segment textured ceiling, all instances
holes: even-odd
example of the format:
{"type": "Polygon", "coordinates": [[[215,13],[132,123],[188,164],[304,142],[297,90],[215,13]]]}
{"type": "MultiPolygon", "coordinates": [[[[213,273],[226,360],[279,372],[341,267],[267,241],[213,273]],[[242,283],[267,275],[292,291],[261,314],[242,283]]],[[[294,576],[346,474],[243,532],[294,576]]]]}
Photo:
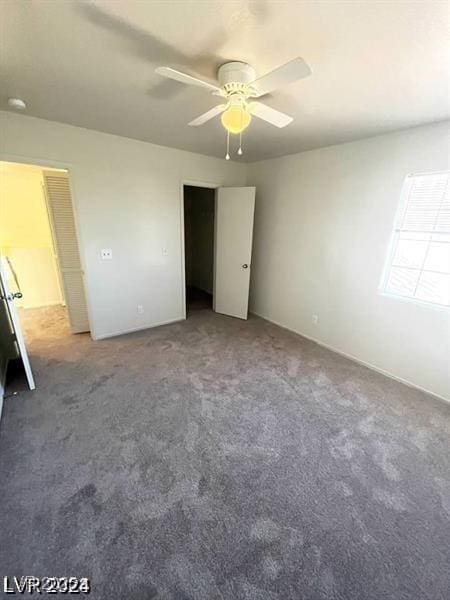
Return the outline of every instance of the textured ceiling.
{"type": "Polygon", "coordinates": [[[313,76],[264,97],[268,105],[293,115],[294,123],[280,130],[254,118],[244,137],[244,160],[251,161],[320,147],[419,124],[449,118],[449,34],[447,2],[433,1],[285,1],[141,1],[125,0],[87,2],[81,1],[1,0],[0,5],[1,43],[0,108],[7,109],[7,97],[20,97],[29,104],[25,114],[211,155],[224,156],[225,136],[218,119],[198,128],[187,127],[187,122],[216,104],[218,99],[201,89],[163,80],[153,70],[159,65],[167,65],[214,80],[217,67],[228,59],[250,62],[260,75],[300,55],[312,66],[313,76]]]}

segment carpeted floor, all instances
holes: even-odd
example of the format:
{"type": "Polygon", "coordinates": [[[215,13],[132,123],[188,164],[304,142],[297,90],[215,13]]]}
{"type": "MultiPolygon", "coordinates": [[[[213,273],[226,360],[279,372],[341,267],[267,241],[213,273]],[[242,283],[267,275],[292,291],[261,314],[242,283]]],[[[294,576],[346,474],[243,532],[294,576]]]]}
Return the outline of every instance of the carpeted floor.
{"type": "Polygon", "coordinates": [[[384,377],[254,316],[245,322],[199,310],[192,312],[188,321],[95,343],[87,335],[69,336],[61,314],[54,309],[42,309],[26,316],[26,327],[38,390],[6,399],[0,429],[0,575],[72,576],[92,578],[91,599],[117,600],[443,600],[449,597],[450,521],[450,406],[384,377]]]}

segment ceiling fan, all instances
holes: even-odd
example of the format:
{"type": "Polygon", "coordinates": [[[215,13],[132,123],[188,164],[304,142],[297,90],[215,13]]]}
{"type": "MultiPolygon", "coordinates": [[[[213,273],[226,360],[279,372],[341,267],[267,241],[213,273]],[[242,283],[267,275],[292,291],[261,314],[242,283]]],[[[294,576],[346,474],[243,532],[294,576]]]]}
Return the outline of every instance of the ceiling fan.
{"type": "Polygon", "coordinates": [[[221,97],[226,101],[214,107],[190,122],[189,126],[199,126],[221,114],[221,122],[227,133],[227,152],[225,158],[229,161],[229,134],[239,134],[240,140],[238,154],[242,155],[241,134],[250,124],[253,115],[279,128],[285,127],[292,122],[293,118],[258,101],[254,100],[274,90],[310,75],[311,69],[302,58],[298,57],[279,67],[257,79],[254,68],[247,63],[234,61],[223,64],[218,70],[217,77],[219,83],[215,84],[197,78],[169,67],[162,66],[156,69],[157,73],[165,77],[185,84],[198,86],[208,90],[214,95],[221,97]]]}

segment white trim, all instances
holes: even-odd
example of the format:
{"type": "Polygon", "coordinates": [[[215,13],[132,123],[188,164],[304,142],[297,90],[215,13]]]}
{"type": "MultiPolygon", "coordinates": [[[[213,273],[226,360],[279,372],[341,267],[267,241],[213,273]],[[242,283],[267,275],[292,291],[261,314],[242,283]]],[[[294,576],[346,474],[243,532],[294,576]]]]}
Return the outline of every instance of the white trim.
{"type": "Polygon", "coordinates": [[[254,311],[249,311],[250,313],[284,329],[298,335],[350,360],[392,379],[415,389],[430,395],[439,400],[450,404],[450,398],[447,398],[420,386],[410,381],[395,375],[389,371],[358,358],[351,354],[349,354],[319,340],[294,329],[292,329],[276,321],[254,311]]]}
{"type": "Polygon", "coordinates": [[[123,330],[112,331],[105,334],[97,335],[94,336],[91,330],[91,336],[94,341],[97,341],[136,332],[141,331],[148,329],[152,329],[157,327],[174,323],[183,321],[186,317],[179,317],[167,320],[141,326],[129,329],[123,330]]]}
{"type": "Polygon", "coordinates": [[[212,307],[214,312],[216,312],[216,274],[217,252],[217,246],[216,242],[217,238],[217,231],[218,221],[217,217],[218,213],[218,193],[216,190],[214,201],[214,229],[213,234],[214,238],[213,243],[213,288],[212,295],[213,305],[212,307]]]}
{"type": "Polygon", "coordinates": [[[14,302],[14,296],[10,293],[8,288],[7,271],[11,266],[5,257],[0,256],[0,288],[4,297],[7,315],[9,316],[9,320],[12,327],[12,331],[21,361],[23,365],[29,389],[34,391],[35,387],[35,382],[27,350],[18,315],[17,309],[14,302]]]}
{"type": "Polygon", "coordinates": [[[412,174],[410,173],[404,177],[400,191],[400,196],[395,213],[393,223],[391,226],[390,238],[384,262],[381,279],[378,286],[378,294],[385,294],[391,268],[392,261],[394,256],[394,252],[396,248],[396,226],[400,219],[400,215],[404,214],[410,189],[412,184],[411,180],[412,174]]]}
{"type": "Polygon", "coordinates": [[[72,174],[72,170],[75,163],[62,162],[55,159],[49,159],[40,157],[11,154],[0,152],[0,161],[16,163],[52,169],[64,169],[68,172],[70,195],[71,193],[71,202],[74,219],[76,236],[80,259],[81,267],[83,274],[83,284],[85,295],[91,337],[95,339],[92,334],[93,324],[93,312],[90,297],[90,290],[86,280],[86,262],[84,254],[85,250],[79,225],[78,209],[76,200],[75,183],[72,174]]]}
{"type": "Polygon", "coordinates": [[[216,189],[222,185],[222,184],[211,182],[198,181],[194,180],[184,179],[180,182],[183,187],[185,185],[193,187],[199,187],[203,188],[216,189]]]}
{"type": "Polygon", "coordinates": [[[44,304],[32,304],[26,305],[22,304],[17,304],[17,308],[26,310],[30,309],[43,308],[50,306],[54,306],[58,305],[63,306],[62,302],[59,299],[58,301],[48,302],[44,304]]]}
{"type": "Polygon", "coordinates": [[[433,175],[437,175],[448,174],[448,169],[442,169],[444,170],[432,171],[418,172],[414,172],[408,173],[405,177],[405,179],[409,177],[422,176],[433,175]]]}
{"type": "Polygon", "coordinates": [[[64,162],[54,159],[49,159],[40,157],[19,155],[12,154],[0,152],[0,161],[41,167],[42,168],[48,168],[63,169],[68,170],[72,167],[74,163],[68,163],[64,162]]]}
{"type": "MultiPolygon", "coordinates": [[[[221,184],[213,182],[204,182],[186,179],[182,179],[180,182],[180,237],[181,245],[180,249],[181,263],[181,287],[182,309],[183,319],[186,319],[186,284],[185,261],[185,234],[184,211],[184,186],[214,189],[215,190],[222,186],[221,184]]],[[[215,252],[216,227],[214,225],[214,254],[215,252]]],[[[214,219],[216,219],[216,197],[215,200],[215,212],[214,219]]],[[[215,280],[215,274],[213,271],[213,280],[215,280]]],[[[214,301],[214,293],[213,295],[213,303],[214,301]]]]}

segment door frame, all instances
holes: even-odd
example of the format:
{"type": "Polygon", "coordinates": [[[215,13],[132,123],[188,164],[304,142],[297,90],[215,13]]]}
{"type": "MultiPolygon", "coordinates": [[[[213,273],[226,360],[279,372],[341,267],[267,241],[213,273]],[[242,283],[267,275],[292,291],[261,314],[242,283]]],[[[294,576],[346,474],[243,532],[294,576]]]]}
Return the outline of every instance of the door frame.
{"type": "MultiPolygon", "coordinates": [[[[213,182],[204,182],[196,180],[183,179],[180,183],[180,232],[181,246],[180,250],[181,260],[181,287],[182,309],[182,318],[187,319],[186,302],[186,283],[185,260],[185,233],[184,210],[184,186],[189,186],[193,187],[206,188],[216,190],[224,184],[213,182]]],[[[214,198],[215,207],[214,220],[214,267],[215,265],[215,256],[216,248],[215,244],[216,232],[216,213],[217,195],[215,191],[214,198]]],[[[215,287],[215,267],[213,273],[213,291],[215,287]]],[[[213,310],[214,308],[214,294],[213,292],[213,310]]]]}
{"type": "Polygon", "coordinates": [[[82,243],[82,237],[79,224],[79,217],[76,200],[76,194],[74,180],[72,173],[74,164],[52,159],[48,160],[40,157],[19,155],[11,154],[0,152],[0,162],[8,162],[26,165],[37,166],[43,169],[62,169],[66,170],[68,174],[70,194],[75,227],[75,233],[83,276],[83,286],[86,302],[89,326],[89,335],[94,339],[92,324],[93,321],[92,316],[93,313],[89,287],[86,283],[87,275],[86,266],[86,262],[84,254],[84,246],[82,243]]]}
{"type": "MultiPolygon", "coordinates": [[[[20,359],[24,368],[28,386],[31,391],[35,389],[35,382],[28,354],[24,337],[22,331],[21,325],[14,301],[14,294],[11,294],[7,285],[7,274],[4,268],[4,264],[7,262],[7,258],[0,257],[0,291],[4,294],[3,301],[5,302],[7,317],[9,319],[20,359]]],[[[8,359],[5,364],[8,365],[8,359]]]]}

